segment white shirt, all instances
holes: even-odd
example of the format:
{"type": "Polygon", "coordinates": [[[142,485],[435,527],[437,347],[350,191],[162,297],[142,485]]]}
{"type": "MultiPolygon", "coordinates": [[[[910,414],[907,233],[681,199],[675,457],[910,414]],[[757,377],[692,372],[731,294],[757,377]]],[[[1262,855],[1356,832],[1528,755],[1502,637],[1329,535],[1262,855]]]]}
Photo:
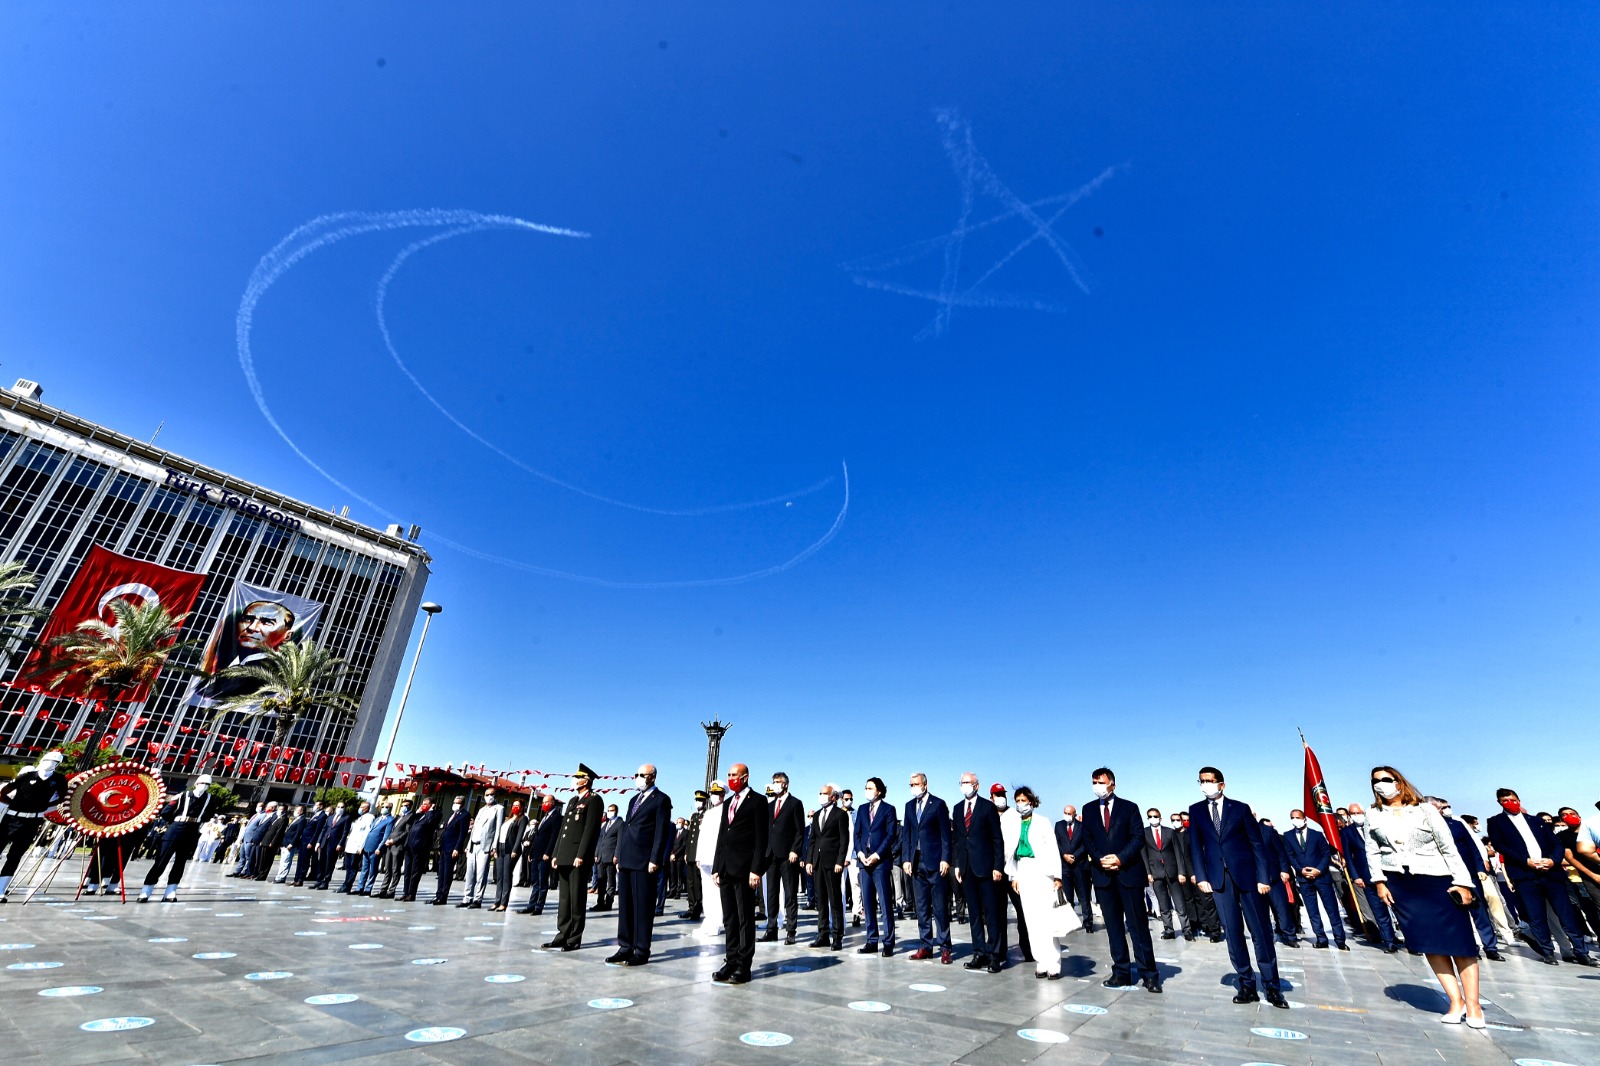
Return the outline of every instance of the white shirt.
{"type": "Polygon", "coordinates": [[[363,851],[365,839],[375,819],[375,815],[369,812],[357,817],[351,824],[343,850],[348,854],[358,854],[363,851]]]}
{"type": "Polygon", "coordinates": [[[1508,813],[1508,819],[1521,836],[1527,850],[1528,858],[1537,859],[1545,857],[1543,850],[1533,834],[1527,813],[1523,812],[1513,815],[1508,813]]]}

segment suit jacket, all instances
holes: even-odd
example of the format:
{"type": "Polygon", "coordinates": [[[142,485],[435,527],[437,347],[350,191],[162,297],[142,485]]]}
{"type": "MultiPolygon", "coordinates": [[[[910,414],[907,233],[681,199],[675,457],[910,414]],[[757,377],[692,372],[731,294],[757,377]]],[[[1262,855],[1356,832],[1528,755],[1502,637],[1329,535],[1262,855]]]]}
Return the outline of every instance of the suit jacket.
{"type": "Polygon", "coordinates": [[[514,855],[518,852],[528,825],[528,819],[522,813],[512,817],[507,817],[501,827],[501,831],[492,848],[503,855],[514,855]]]}
{"type": "Polygon", "coordinates": [[[292,848],[298,847],[302,844],[304,835],[310,820],[303,814],[292,819],[285,828],[282,840],[282,846],[292,848]]]}
{"type": "Polygon", "coordinates": [[[723,877],[746,878],[749,874],[762,872],[767,864],[770,846],[771,818],[765,796],[748,787],[741,797],[730,795],[716,811],[722,821],[712,862],[712,873],[723,877]]]}
{"type": "MultiPolygon", "coordinates": [[[[1486,873],[1486,866],[1470,828],[1457,819],[1447,817],[1446,821],[1450,829],[1454,842],[1463,862],[1476,881],[1481,875],[1486,873]]],[[[1475,888],[1475,892],[1482,891],[1475,888]]]]}
{"type": "Polygon", "coordinates": [[[1147,825],[1143,830],[1143,856],[1148,876],[1161,880],[1172,880],[1184,872],[1176,833],[1168,826],[1162,826],[1159,831],[1160,848],[1157,844],[1157,830],[1147,825]]]}
{"type": "Polygon", "coordinates": [[[811,821],[810,845],[806,861],[815,865],[817,873],[831,872],[834,866],[842,866],[849,858],[848,850],[850,841],[850,815],[835,803],[819,810],[811,821]]]}
{"type": "Polygon", "coordinates": [[[1269,857],[1272,861],[1275,875],[1286,873],[1293,875],[1295,871],[1291,866],[1287,850],[1282,835],[1273,827],[1260,824],[1260,833],[1267,847],[1269,857]]]}
{"type": "Polygon", "coordinates": [[[575,795],[568,800],[554,849],[551,853],[557,866],[575,866],[580,858],[585,866],[593,863],[600,825],[604,815],[604,804],[598,795],[591,791],[581,797],[575,795]]]}
{"type": "Polygon", "coordinates": [[[538,822],[525,837],[525,848],[535,861],[542,862],[545,856],[554,856],[556,842],[563,824],[564,813],[562,805],[554,803],[548,812],[541,811],[538,822]]]}
{"type": "Polygon", "coordinates": [[[1181,829],[1172,830],[1177,846],[1177,854],[1182,875],[1192,879],[1194,875],[1191,829],[1186,827],[1181,829]]]}
{"type": "Polygon", "coordinates": [[[670,797],[657,788],[651,788],[648,792],[634,797],[627,804],[628,813],[621,827],[617,843],[616,860],[619,870],[644,871],[652,864],[659,866],[665,865],[675,837],[670,797]]]}
{"type": "Polygon", "coordinates": [[[619,816],[603,821],[597,844],[596,855],[597,862],[607,863],[615,861],[623,823],[623,819],[619,816]]]}
{"type": "Polygon", "coordinates": [[[1273,884],[1281,868],[1277,858],[1264,837],[1264,830],[1246,803],[1224,797],[1222,808],[1222,824],[1220,836],[1212,823],[1209,801],[1196,802],[1189,810],[1189,839],[1191,866],[1194,878],[1216,887],[1225,883],[1224,872],[1243,892],[1258,884],[1273,884]]]}
{"type": "Polygon", "coordinates": [[[937,870],[940,862],[953,862],[949,812],[944,800],[927,793],[924,811],[920,819],[917,813],[918,799],[908,800],[905,806],[902,823],[900,862],[914,862],[913,871],[919,868],[937,870]]]}
{"type": "Polygon", "coordinates": [[[301,839],[302,845],[309,847],[316,847],[319,843],[324,829],[328,820],[328,812],[324,810],[315,813],[309,817],[301,839]]]}
{"type": "Polygon", "coordinates": [[[261,839],[262,846],[268,849],[277,849],[281,847],[288,823],[288,817],[280,811],[278,814],[268,825],[266,830],[261,839]]]}
{"type": "Polygon", "coordinates": [[[351,818],[348,813],[341,809],[326,822],[318,839],[319,846],[328,850],[338,850],[344,846],[351,822],[351,818]]]}
{"type": "Polygon", "coordinates": [[[871,813],[872,803],[864,804],[854,812],[853,848],[857,859],[864,864],[868,856],[878,855],[880,862],[891,861],[899,833],[898,817],[895,808],[886,800],[879,800],[876,816],[871,813]]]}
{"type": "Polygon", "coordinates": [[[796,797],[786,793],[779,804],[779,797],[774,797],[768,804],[770,826],[768,836],[769,858],[787,860],[790,853],[795,853],[803,858],[806,853],[804,836],[806,829],[806,821],[803,803],[796,797]]]}
{"type": "MultiPolygon", "coordinates": [[[[958,800],[952,810],[950,823],[951,865],[965,876],[988,878],[997,870],[1003,870],[1007,863],[999,810],[991,800],[976,795],[972,801],[972,819],[969,827],[965,815],[968,800],[958,800]]],[[[1040,840],[1041,847],[1048,847],[1045,841],[1040,840]]]]}
{"type": "Polygon", "coordinates": [[[1550,858],[1558,864],[1554,872],[1559,872],[1560,864],[1564,857],[1563,851],[1553,832],[1537,818],[1524,814],[1535,841],[1540,846],[1540,854],[1531,856],[1521,834],[1512,823],[1510,815],[1504,812],[1491,816],[1486,825],[1491,843],[1503,858],[1506,871],[1513,884],[1543,876],[1541,872],[1527,867],[1528,858],[1550,858]]]}
{"type": "Polygon", "coordinates": [[[1327,875],[1333,852],[1332,847],[1322,833],[1308,826],[1303,830],[1304,842],[1300,841],[1303,831],[1291,828],[1283,837],[1284,847],[1288,857],[1291,874],[1298,879],[1302,878],[1301,871],[1305,867],[1315,867],[1323,876],[1327,875]]]}
{"type": "Polygon", "coordinates": [[[405,849],[414,852],[427,850],[431,845],[434,834],[442,819],[442,812],[435,806],[428,810],[414,812],[410,821],[404,843],[405,849]]]}
{"type": "Polygon", "coordinates": [[[1109,830],[1105,827],[1104,800],[1097,799],[1081,807],[1086,834],[1086,849],[1090,857],[1094,883],[1098,886],[1108,886],[1115,880],[1123,886],[1144,886],[1148,876],[1143,860],[1143,809],[1128,799],[1112,796],[1109,830]],[[1100,859],[1115,854],[1122,864],[1114,874],[1100,866],[1100,859]]]}
{"type": "Polygon", "coordinates": [[[409,813],[403,813],[395,815],[383,846],[387,848],[396,848],[405,849],[408,845],[410,828],[417,816],[415,809],[409,813]]]}
{"type": "Polygon", "coordinates": [[[481,850],[489,850],[496,846],[500,829],[503,824],[505,816],[505,809],[499,802],[483,805],[474,817],[468,839],[469,844],[481,850]]]}
{"type": "Polygon", "coordinates": [[[1069,824],[1063,820],[1054,823],[1054,832],[1057,843],[1057,850],[1062,859],[1062,867],[1064,872],[1069,869],[1086,868],[1086,839],[1084,826],[1080,818],[1069,824]],[[1069,866],[1065,859],[1068,854],[1074,855],[1076,861],[1069,866]]]}
{"type": "Polygon", "coordinates": [[[1341,841],[1349,875],[1352,879],[1370,883],[1370,869],[1366,852],[1366,840],[1361,827],[1351,822],[1340,829],[1341,841]]]}
{"type": "Polygon", "coordinates": [[[453,811],[444,823],[440,836],[439,847],[441,853],[451,853],[464,850],[471,825],[471,821],[464,807],[458,811],[453,811]]]}
{"type": "Polygon", "coordinates": [[[388,814],[382,814],[373,820],[369,828],[366,838],[363,842],[363,852],[373,853],[379,850],[387,840],[395,825],[395,818],[388,814]]]}
{"type": "Polygon", "coordinates": [[[246,824],[241,836],[241,842],[245,844],[253,844],[259,842],[272,818],[275,817],[275,812],[268,812],[264,811],[251,817],[246,824]]]}

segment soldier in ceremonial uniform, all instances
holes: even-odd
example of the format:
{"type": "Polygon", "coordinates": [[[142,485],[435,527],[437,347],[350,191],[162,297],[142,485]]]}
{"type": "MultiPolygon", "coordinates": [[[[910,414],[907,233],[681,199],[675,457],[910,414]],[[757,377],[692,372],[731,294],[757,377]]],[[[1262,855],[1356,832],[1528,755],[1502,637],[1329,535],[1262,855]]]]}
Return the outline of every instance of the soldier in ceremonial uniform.
{"type": "Polygon", "coordinates": [[[695,812],[688,818],[688,826],[682,848],[683,861],[685,865],[684,886],[689,908],[679,916],[696,921],[703,919],[703,886],[696,860],[701,830],[710,794],[703,790],[696,790],[695,795],[695,812]]]}
{"type": "Polygon", "coordinates": [[[166,803],[158,816],[166,824],[160,835],[156,859],[145,877],[139,900],[140,904],[149,902],[155,885],[171,863],[171,869],[162,902],[176,902],[179,888],[186,865],[197,848],[201,824],[214,813],[218,803],[208,790],[213,777],[203,774],[197,777],[190,790],[166,803]]]}
{"type": "Polygon", "coordinates": [[[576,794],[567,803],[554,853],[559,889],[558,930],[555,938],[542,946],[571,952],[580,948],[586,919],[587,882],[593,864],[604,806],[599,796],[590,791],[596,774],[581,761],[572,779],[576,794]]]}
{"type": "Polygon", "coordinates": [[[63,760],[62,752],[52,750],[41,757],[36,767],[19,773],[15,779],[0,788],[0,804],[9,804],[0,820],[0,852],[5,854],[4,864],[0,868],[0,903],[4,903],[6,891],[23,857],[32,846],[44,823],[43,816],[46,810],[60,802],[67,794],[67,780],[57,770],[63,760]]]}

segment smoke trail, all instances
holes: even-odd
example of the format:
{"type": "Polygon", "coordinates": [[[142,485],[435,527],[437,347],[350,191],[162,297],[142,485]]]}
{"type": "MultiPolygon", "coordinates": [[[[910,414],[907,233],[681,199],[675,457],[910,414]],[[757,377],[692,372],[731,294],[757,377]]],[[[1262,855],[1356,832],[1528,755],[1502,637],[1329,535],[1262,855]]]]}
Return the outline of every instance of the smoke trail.
{"type": "MultiPolygon", "coordinates": [[[[260,259],[247,281],[236,316],[236,343],[240,365],[258,409],[272,429],[293,453],[329,483],[393,523],[401,517],[342,481],[308,454],[288,433],[271,409],[256,371],[251,342],[254,313],[264,295],[288,270],[318,250],[353,236],[418,227],[449,227],[445,232],[407,247],[391,264],[379,284],[378,319],[387,349],[407,377],[444,416],[478,442],[533,475],[576,493],[617,506],[659,515],[694,516],[767,505],[815,492],[832,482],[831,478],[795,493],[752,502],[678,511],[660,510],[601,496],[537,471],[492,444],[457,419],[426,390],[397,354],[382,314],[388,284],[401,264],[412,254],[438,241],[485,229],[504,228],[571,238],[588,238],[584,231],[546,225],[512,216],[451,209],[418,209],[386,212],[340,212],[317,217],[291,231],[260,259]]],[[[849,512],[848,467],[842,466],[845,499],[833,523],[823,536],[785,562],[764,569],[726,577],[657,582],[625,582],[562,571],[487,553],[435,533],[439,542],[468,555],[535,574],[618,589],[649,590],[737,584],[779,574],[807,560],[836,536],[849,512]]]]}

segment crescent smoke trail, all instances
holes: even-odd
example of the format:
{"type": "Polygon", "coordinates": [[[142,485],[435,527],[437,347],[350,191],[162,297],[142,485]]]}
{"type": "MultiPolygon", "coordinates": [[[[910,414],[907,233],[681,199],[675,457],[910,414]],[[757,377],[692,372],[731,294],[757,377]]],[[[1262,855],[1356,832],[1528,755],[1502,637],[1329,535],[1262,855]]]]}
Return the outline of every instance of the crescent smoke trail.
{"type": "MultiPolygon", "coordinates": [[[[335,487],[392,522],[402,521],[399,516],[350,486],[310,456],[288,433],[271,409],[257,374],[250,341],[255,311],[264,295],[288,270],[318,250],[356,235],[420,227],[449,227],[445,232],[407,246],[391,263],[379,284],[377,317],[387,350],[407,377],[439,412],[473,439],[529,473],[561,487],[608,504],[652,514],[686,517],[764,506],[815,492],[832,482],[831,478],[791,494],[750,502],[676,511],[651,508],[599,495],[536,470],[497,447],[462,423],[429,393],[401,359],[392,342],[382,313],[388,285],[398,268],[416,251],[445,239],[491,228],[504,228],[564,237],[587,238],[587,232],[529,221],[513,216],[452,209],[420,209],[388,212],[340,212],[316,217],[292,231],[263,256],[249,276],[236,316],[236,344],[240,365],[256,404],[267,423],[296,456],[335,487]]],[[[817,540],[786,561],[767,568],[726,577],[648,582],[618,581],[554,569],[482,551],[435,533],[440,542],[466,555],[544,576],[624,590],[652,590],[737,584],[779,574],[804,562],[835,538],[847,518],[849,503],[848,466],[842,463],[845,498],[830,528],[817,540]]]]}

